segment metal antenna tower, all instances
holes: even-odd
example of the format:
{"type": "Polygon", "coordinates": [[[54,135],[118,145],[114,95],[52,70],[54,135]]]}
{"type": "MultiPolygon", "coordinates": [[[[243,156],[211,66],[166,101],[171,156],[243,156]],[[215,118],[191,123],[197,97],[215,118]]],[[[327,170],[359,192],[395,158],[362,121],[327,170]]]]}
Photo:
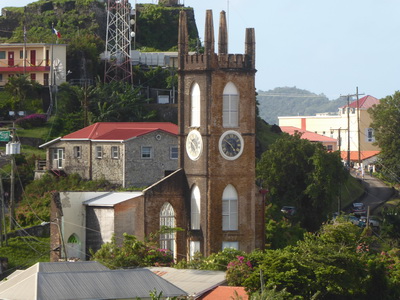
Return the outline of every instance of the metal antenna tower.
{"type": "Polygon", "coordinates": [[[105,67],[104,82],[120,81],[124,81],[132,84],[133,80],[132,75],[131,52],[131,39],[135,33],[131,31],[130,24],[131,6],[128,0],[108,0],[107,9],[107,31],[106,38],[105,61],[105,67]]]}

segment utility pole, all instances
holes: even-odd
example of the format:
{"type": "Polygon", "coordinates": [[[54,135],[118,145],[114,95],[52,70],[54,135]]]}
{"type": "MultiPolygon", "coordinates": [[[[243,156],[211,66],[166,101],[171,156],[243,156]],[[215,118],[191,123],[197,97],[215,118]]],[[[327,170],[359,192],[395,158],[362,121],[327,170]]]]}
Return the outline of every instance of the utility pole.
{"type": "MultiPolygon", "coordinates": [[[[347,149],[347,165],[350,166],[350,97],[352,97],[356,96],[357,98],[357,106],[358,104],[358,99],[359,95],[365,95],[363,94],[359,94],[358,91],[358,86],[356,89],[356,94],[350,94],[342,96],[340,97],[347,97],[347,132],[348,130],[347,139],[348,146],[347,149]]],[[[359,123],[357,129],[359,135],[359,123]]],[[[357,113],[358,115],[358,112],[357,113]]]]}
{"type": "MultiPolygon", "coordinates": [[[[15,227],[15,154],[11,153],[11,164],[10,185],[10,204],[9,202],[10,213],[9,218],[10,216],[10,231],[12,231],[15,227]]],[[[16,140],[15,137],[15,124],[13,121],[12,134],[12,144],[13,146],[16,140]]]]}
{"type": "Polygon", "coordinates": [[[360,111],[359,100],[358,87],[356,87],[357,107],[357,123],[358,141],[358,163],[360,167],[361,165],[361,159],[360,142],[360,111]]]}

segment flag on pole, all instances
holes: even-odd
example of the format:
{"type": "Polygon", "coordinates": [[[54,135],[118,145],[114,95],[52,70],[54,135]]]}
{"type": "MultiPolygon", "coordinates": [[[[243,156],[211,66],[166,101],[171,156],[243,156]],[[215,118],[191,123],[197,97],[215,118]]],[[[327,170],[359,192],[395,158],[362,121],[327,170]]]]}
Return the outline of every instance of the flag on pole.
{"type": "Polygon", "coordinates": [[[61,35],[59,31],[57,31],[53,26],[52,30],[55,35],[59,38],[61,38],[61,35]]]}

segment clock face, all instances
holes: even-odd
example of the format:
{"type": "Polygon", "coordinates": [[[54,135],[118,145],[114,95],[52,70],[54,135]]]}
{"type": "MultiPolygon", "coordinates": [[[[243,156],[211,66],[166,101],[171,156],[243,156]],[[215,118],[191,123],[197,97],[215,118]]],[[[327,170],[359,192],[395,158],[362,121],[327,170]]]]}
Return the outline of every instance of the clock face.
{"type": "Polygon", "coordinates": [[[195,160],[199,158],[202,151],[203,144],[201,135],[198,130],[193,130],[189,132],[189,133],[186,140],[186,151],[190,159],[195,160]]]}
{"type": "Polygon", "coordinates": [[[231,130],[230,131],[226,131],[221,137],[219,143],[219,149],[221,154],[224,158],[228,160],[232,160],[236,159],[242,154],[243,150],[244,142],[242,137],[238,132],[231,130]]]}

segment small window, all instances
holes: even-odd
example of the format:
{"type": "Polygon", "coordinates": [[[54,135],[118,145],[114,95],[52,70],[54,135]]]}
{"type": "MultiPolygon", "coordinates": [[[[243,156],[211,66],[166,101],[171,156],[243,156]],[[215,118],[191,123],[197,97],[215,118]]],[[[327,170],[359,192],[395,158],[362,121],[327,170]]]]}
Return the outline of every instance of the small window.
{"type": "Polygon", "coordinates": [[[98,159],[102,158],[102,146],[96,146],[96,158],[100,158],[98,159]]]}
{"type": "Polygon", "coordinates": [[[225,248],[229,248],[239,250],[239,242],[235,241],[223,241],[222,246],[222,250],[227,249],[225,248]]]}
{"type": "Polygon", "coordinates": [[[114,159],[118,159],[119,157],[119,147],[117,146],[112,146],[111,149],[111,157],[114,159]]]}
{"type": "Polygon", "coordinates": [[[4,51],[0,51],[0,59],[5,59],[6,57],[6,52],[4,51]]]}
{"type": "Polygon", "coordinates": [[[192,259],[197,252],[201,253],[200,245],[200,241],[190,241],[190,259],[192,259]]]}
{"type": "Polygon", "coordinates": [[[147,146],[143,146],[141,149],[141,158],[144,159],[149,159],[153,157],[152,151],[152,147],[147,146]]]}
{"type": "Polygon", "coordinates": [[[30,76],[30,80],[32,81],[36,81],[36,74],[35,73],[31,73],[30,76]]]}
{"type": "Polygon", "coordinates": [[[3,80],[3,74],[0,74],[0,82],[4,81],[3,80]]]}
{"type": "Polygon", "coordinates": [[[333,150],[333,146],[331,145],[327,145],[327,149],[328,151],[332,151],[333,150]]]}
{"type": "Polygon", "coordinates": [[[170,147],[170,159],[178,159],[178,148],[177,146],[174,146],[170,147]]]}
{"type": "Polygon", "coordinates": [[[74,146],[73,151],[74,153],[74,157],[77,158],[81,158],[81,146],[74,146]]]}

